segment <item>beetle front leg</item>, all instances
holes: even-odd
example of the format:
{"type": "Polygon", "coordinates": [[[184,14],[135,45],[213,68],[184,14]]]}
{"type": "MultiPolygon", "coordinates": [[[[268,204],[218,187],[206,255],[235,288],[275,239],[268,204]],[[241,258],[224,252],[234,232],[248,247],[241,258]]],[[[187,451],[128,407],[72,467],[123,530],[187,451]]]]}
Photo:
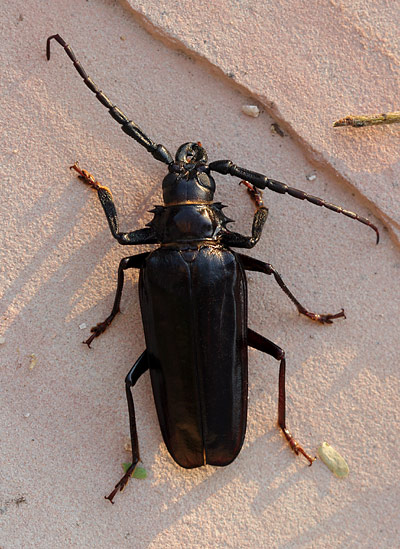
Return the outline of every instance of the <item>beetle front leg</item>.
{"type": "Polygon", "coordinates": [[[280,275],[271,264],[263,262],[246,255],[238,254],[245,270],[260,272],[270,275],[273,275],[277,283],[297,308],[299,313],[306,316],[312,320],[325,324],[332,324],[333,319],[342,318],[340,317],[346,318],[343,307],[337,314],[320,314],[309,311],[299,302],[285,284],[280,275]]]}
{"type": "Polygon", "coordinates": [[[106,330],[120,310],[120,304],[124,280],[124,270],[131,268],[140,268],[149,254],[149,252],[145,252],[134,256],[123,258],[120,262],[118,270],[118,277],[117,288],[115,296],[113,308],[109,316],[102,322],[91,328],[92,335],[85,341],[83,343],[87,344],[89,348],[93,340],[100,335],[106,330]]]}
{"type": "Polygon", "coordinates": [[[141,355],[127,375],[125,379],[126,394],[127,398],[129,412],[130,430],[132,450],[132,462],[125,474],[116,485],[114,489],[105,499],[107,499],[114,504],[113,499],[118,491],[122,491],[128,482],[140,460],[138,439],[137,432],[135,414],[134,404],[131,390],[142,375],[144,373],[148,370],[147,351],[145,350],[141,355]]]}
{"type": "Polygon", "coordinates": [[[248,345],[258,350],[267,354],[280,361],[279,378],[278,416],[278,424],[290,446],[297,455],[301,454],[309,461],[310,467],[316,458],[311,457],[299,444],[294,438],[286,426],[286,405],[285,382],[285,372],[286,368],[285,353],[281,348],[266,338],[250,329],[248,329],[248,345]]]}
{"type": "Polygon", "coordinates": [[[256,210],[253,218],[252,231],[251,236],[246,236],[236,232],[231,231],[225,228],[221,236],[221,242],[226,246],[247,248],[251,248],[255,246],[259,240],[262,234],[262,231],[268,215],[268,210],[264,205],[260,191],[246,181],[239,182],[246,187],[249,194],[256,207],[256,210]]]}
{"type": "Polygon", "coordinates": [[[251,236],[246,236],[236,232],[230,231],[226,228],[221,235],[221,242],[226,246],[244,248],[253,248],[257,243],[261,237],[262,231],[268,215],[268,209],[263,206],[259,206],[256,210],[253,220],[251,236]]]}
{"type": "Polygon", "coordinates": [[[116,209],[111,192],[108,188],[102,185],[86,170],[80,168],[77,162],[69,168],[74,170],[79,174],[79,178],[92,188],[97,191],[99,199],[105,213],[113,237],[122,245],[131,245],[150,244],[159,243],[152,229],[148,227],[127,233],[120,232],[118,218],[116,209]]]}

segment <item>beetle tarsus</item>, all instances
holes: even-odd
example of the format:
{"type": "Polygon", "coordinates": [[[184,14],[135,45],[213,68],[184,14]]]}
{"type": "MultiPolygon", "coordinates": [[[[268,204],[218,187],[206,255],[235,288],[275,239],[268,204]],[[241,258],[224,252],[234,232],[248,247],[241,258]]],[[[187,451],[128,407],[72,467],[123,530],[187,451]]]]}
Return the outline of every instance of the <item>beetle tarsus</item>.
{"type": "Polygon", "coordinates": [[[115,488],[108,496],[104,496],[105,499],[110,501],[110,503],[114,505],[115,501],[114,503],[113,499],[118,491],[118,488],[115,488]]]}
{"type": "Polygon", "coordinates": [[[114,505],[115,501],[114,503],[113,498],[115,497],[117,490],[115,490],[108,496],[104,496],[105,499],[110,501],[110,503],[114,505]]]}
{"type": "Polygon", "coordinates": [[[310,312],[306,310],[299,310],[300,314],[302,314],[314,321],[316,321],[322,324],[332,324],[333,319],[342,318],[346,318],[346,316],[343,307],[340,312],[335,314],[319,314],[310,312]]]}
{"type": "Polygon", "coordinates": [[[310,467],[316,458],[309,455],[299,444],[293,437],[290,432],[287,428],[281,428],[291,448],[296,454],[297,455],[301,454],[309,461],[310,467]]]}
{"type": "Polygon", "coordinates": [[[260,208],[264,207],[264,204],[262,199],[262,195],[261,191],[256,188],[256,187],[245,180],[243,180],[238,183],[244,185],[247,189],[247,191],[251,197],[252,201],[255,203],[257,211],[260,208]]]}
{"type": "Polygon", "coordinates": [[[126,475],[124,475],[124,476],[117,484],[112,492],[107,496],[105,496],[105,499],[109,500],[113,505],[114,503],[113,499],[118,492],[118,491],[122,491],[126,485],[129,479],[129,477],[125,479],[126,475]]]}
{"type": "Polygon", "coordinates": [[[109,500],[113,505],[114,503],[113,499],[118,492],[119,491],[123,491],[130,478],[134,472],[135,469],[137,465],[137,463],[133,464],[131,464],[127,471],[124,475],[116,485],[112,492],[107,496],[105,496],[105,499],[109,500]]]}
{"type": "Polygon", "coordinates": [[[114,318],[119,311],[119,309],[115,314],[111,314],[110,316],[105,319],[105,321],[99,323],[95,326],[91,328],[92,335],[85,341],[82,343],[85,343],[90,349],[91,347],[90,346],[92,342],[95,338],[100,336],[108,327],[111,323],[114,318]]]}
{"type": "Polygon", "coordinates": [[[95,178],[91,173],[84,169],[80,169],[78,162],[76,162],[69,168],[74,170],[80,175],[77,177],[93,188],[94,190],[105,189],[109,192],[110,192],[108,188],[101,185],[95,178]]]}

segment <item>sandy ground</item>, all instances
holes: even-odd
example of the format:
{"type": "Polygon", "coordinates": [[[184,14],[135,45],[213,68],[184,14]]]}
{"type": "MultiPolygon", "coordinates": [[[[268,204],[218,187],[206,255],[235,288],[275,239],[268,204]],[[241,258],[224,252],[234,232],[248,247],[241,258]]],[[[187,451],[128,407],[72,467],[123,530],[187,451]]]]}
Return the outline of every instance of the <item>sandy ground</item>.
{"type": "MultiPolygon", "coordinates": [[[[110,548],[241,547],[305,548],[334,547],[399,547],[397,438],[399,431],[398,335],[400,257],[396,229],[400,214],[396,193],[398,157],[390,164],[389,187],[376,194],[400,134],[396,126],[336,133],[327,122],[361,108],[376,110],[354,86],[345,97],[332,87],[326,107],[321,89],[313,95],[318,118],[307,125],[311,113],[295,116],[309,100],[290,80],[276,88],[260,85],[266,45],[273,33],[256,25],[249,33],[247,3],[226,2],[209,12],[200,5],[181,19],[173,1],[157,12],[154,6],[103,1],[15,1],[3,12],[1,57],[2,77],[1,217],[3,221],[1,255],[1,337],[2,393],[0,539],[1,548],[110,548]],[[315,312],[336,312],[344,307],[348,318],[323,327],[301,317],[271,277],[249,273],[249,325],[285,349],[287,358],[288,426],[312,453],[325,439],[347,458],[351,475],[338,481],[318,459],[310,469],[303,458],[294,456],[276,428],[278,363],[251,349],[249,353],[249,413],[247,437],[240,456],[227,468],[180,469],[170,458],[161,438],[147,375],[139,382],[134,393],[142,461],[148,473],[147,480],[132,480],[113,506],[103,499],[122,474],[121,463],[130,460],[125,447],[129,431],[123,379],[144,347],[137,292],[137,272],[127,276],[121,315],[91,350],[81,344],[92,325],[105,318],[111,309],[119,259],[139,251],[119,247],[112,238],[96,196],[67,169],[76,160],[112,189],[124,231],[143,227],[152,217],[147,211],[161,202],[161,182],[166,168],[124,134],[82,82],[62,48],[54,42],[50,63],[45,58],[45,38],[58,32],[69,42],[89,75],[110,98],[155,140],[174,152],[182,142],[201,140],[212,160],[226,158],[370,218],[381,230],[381,243],[376,247],[373,231],[360,223],[295,199],[270,192],[263,195],[271,213],[261,241],[249,254],[274,265],[297,297],[315,312]],[[241,110],[243,104],[258,104],[260,117],[248,118],[241,110]],[[365,148],[375,151],[376,174],[367,163],[365,148]],[[270,130],[277,121],[285,131],[283,137],[270,130]],[[209,56],[201,49],[208,42],[209,56]]],[[[233,178],[217,176],[217,200],[229,205],[227,215],[237,220],[235,229],[249,234],[253,212],[252,204],[233,178]]],[[[298,72],[307,75],[307,56],[293,39],[281,41],[286,45],[269,52],[270,73],[289,74],[296,56],[298,72]]],[[[296,7],[289,13],[277,5],[272,7],[275,24],[300,28],[305,24],[296,7]]],[[[357,57],[358,41],[336,41],[342,59],[357,57]]],[[[324,33],[314,38],[329,63],[337,62],[333,48],[324,48],[324,33]]],[[[387,93],[390,99],[397,64],[386,64],[387,93]]],[[[330,2],[331,15],[344,21],[345,3],[330,2]]],[[[362,23],[367,2],[358,2],[357,13],[362,23]]]]}

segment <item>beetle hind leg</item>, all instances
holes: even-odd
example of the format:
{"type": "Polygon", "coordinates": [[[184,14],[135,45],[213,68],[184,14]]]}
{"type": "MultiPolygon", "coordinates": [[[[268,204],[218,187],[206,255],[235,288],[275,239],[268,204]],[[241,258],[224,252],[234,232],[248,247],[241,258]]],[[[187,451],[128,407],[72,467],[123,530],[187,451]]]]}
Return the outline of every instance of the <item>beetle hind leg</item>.
{"type": "Polygon", "coordinates": [[[132,450],[132,462],[128,469],[124,475],[115,486],[113,490],[105,499],[108,499],[112,504],[114,498],[118,491],[122,491],[128,482],[140,460],[138,438],[137,433],[134,403],[131,390],[143,373],[148,370],[147,351],[144,351],[140,356],[126,377],[125,381],[127,401],[128,403],[130,427],[130,431],[132,450]]]}
{"type": "Polygon", "coordinates": [[[278,424],[290,446],[297,455],[301,454],[309,461],[310,467],[316,458],[309,455],[294,438],[286,426],[286,405],[285,382],[285,372],[286,368],[285,351],[266,338],[250,329],[248,329],[248,345],[258,350],[267,354],[280,361],[279,378],[278,416],[278,424]]]}

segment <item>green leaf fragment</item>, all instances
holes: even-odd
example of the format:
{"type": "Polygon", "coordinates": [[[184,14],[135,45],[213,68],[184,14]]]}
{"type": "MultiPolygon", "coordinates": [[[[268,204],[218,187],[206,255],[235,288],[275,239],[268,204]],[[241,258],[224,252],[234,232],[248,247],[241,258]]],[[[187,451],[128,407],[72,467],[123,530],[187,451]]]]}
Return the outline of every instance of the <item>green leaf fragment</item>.
{"type": "Polygon", "coordinates": [[[139,479],[146,479],[147,477],[147,472],[145,468],[143,467],[137,466],[133,474],[133,477],[139,479]]]}
{"type": "Polygon", "coordinates": [[[318,455],[323,462],[337,478],[344,478],[348,476],[349,472],[349,468],[344,458],[331,446],[328,443],[324,442],[318,447],[318,455]]]}
{"type": "MultiPolygon", "coordinates": [[[[140,466],[137,466],[134,471],[132,475],[131,474],[132,478],[142,479],[146,479],[147,477],[147,472],[145,468],[140,466]]],[[[131,465],[131,463],[122,463],[122,466],[125,473],[127,473],[128,470],[131,465]]]]}

